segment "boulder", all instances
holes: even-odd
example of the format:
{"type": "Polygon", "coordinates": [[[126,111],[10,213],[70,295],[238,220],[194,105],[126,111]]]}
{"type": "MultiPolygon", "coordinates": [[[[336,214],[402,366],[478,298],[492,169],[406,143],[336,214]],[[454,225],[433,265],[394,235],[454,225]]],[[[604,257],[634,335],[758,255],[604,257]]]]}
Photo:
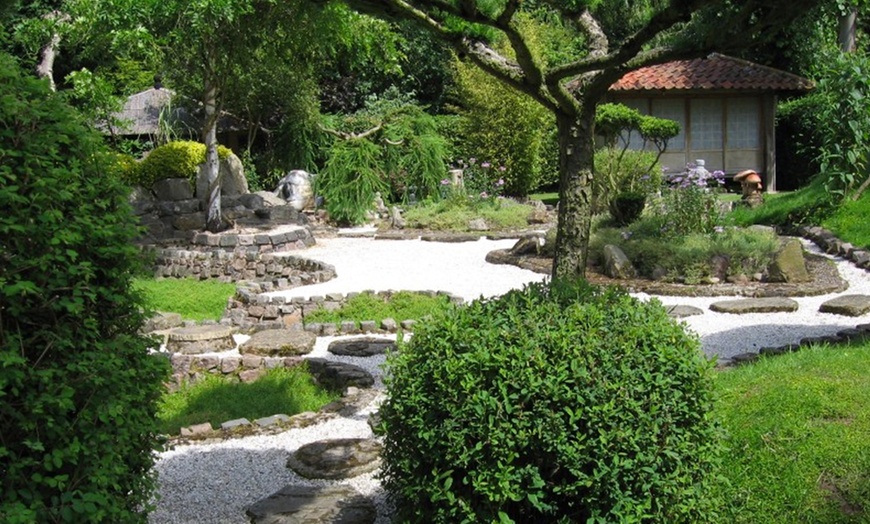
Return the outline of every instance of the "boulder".
{"type": "Polygon", "coordinates": [[[604,271],[607,276],[617,279],[628,279],[636,277],[637,273],[634,267],[623,251],[617,246],[609,244],[603,248],[604,264],[604,271]]]}
{"type": "Polygon", "coordinates": [[[284,199],[291,207],[297,211],[312,207],[314,203],[314,196],[309,173],[303,170],[292,170],[279,180],[275,193],[279,197],[284,199]]]}
{"type": "Polygon", "coordinates": [[[774,260],[769,267],[768,272],[768,281],[773,282],[796,283],[813,281],[813,279],[807,269],[802,246],[799,240],[793,238],[785,241],[783,245],[775,255],[774,260]]]}
{"type": "Polygon", "coordinates": [[[370,524],[374,522],[377,515],[374,503],[350,486],[308,486],[290,485],[249,507],[246,512],[252,524],[370,524]]]}
{"type": "Polygon", "coordinates": [[[153,316],[145,321],[142,328],[142,333],[147,333],[165,330],[182,326],[183,322],[181,315],[177,313],[165,312],[156,312],[153,316]]]}
{"type": "Polygon", "coordinates": [[[152,188],[157,200],[164,201],[188,200],[193,198],[193,191],[190,182],[185,178],[166,178],[168,179],[157,180],[154,184],[152,188]]]}
{"type": "Polygon", "coordinates": [[[467,228],[471,231],[486,231],[490,229],[489,225],[486,223],[485,219],[481,218],[477,218],[470,220],[467,224],[467,228]]]}
{"type": "Polygon", "coordinates": [[[228,157],[221,161],[220,166],[221,191],[223,195],[231,196],[247,194],[249,193],[248,185],[244,170],[244,167],[239,157],[231,153],[228,157]]]}
{"type": "MultiPolygon", "coordinates": [[[[236,155],[232,154],[220,161],[219,170],[219,175],[221,186],[221,195],[232,196],[248,193],[247,181],[244,174],[244,169],[239,158],[236,155]]],[[[198,171],[196,181],[196,198],[206,202],[209,198],[208,191],[208,180],[205,168],[205,163],[198,165],[198,171]]]]}
{"type": "Polygon", "coordinates": [[[539,234],[529,234],[521,237],[510,250],[511,255],[539,255],[545,241],[543,235],[539,234]]]}
{"type": "Polygon", "coordinates": [[[313,350],[317,335],[300,329],[268,329],[254,333],[249,340],[243,343],[239,348],[240,353],[244,355],[275,356],[295,356],[309,353],[313,350]]]}
{"type": "Polygon", "coordinates": [[[279,206],[283,206],[287,203],[283,199],[276,195],[272,192],[266,191],[259,191],[252,194],[252,195],[261,197],[263,206],[268,207],[279,206]]]}
{"type": "Polygon", "coordinates": [[[870,296],[864,295],[854,294],[852,295],[843,295],[827,301],[822,304],[819,309],[820,312],[854,317],[861,316],[870,311],[870,296]]]}
{"type": "Polygon", "coordinates": [[[301,447],[288,458],[287,467],[303,477],[311,479],[347,479],[377,470],[380,465],[380,453],[383,447],[377,440],[362,438],[344,438],[311,442],[301,447]]]}

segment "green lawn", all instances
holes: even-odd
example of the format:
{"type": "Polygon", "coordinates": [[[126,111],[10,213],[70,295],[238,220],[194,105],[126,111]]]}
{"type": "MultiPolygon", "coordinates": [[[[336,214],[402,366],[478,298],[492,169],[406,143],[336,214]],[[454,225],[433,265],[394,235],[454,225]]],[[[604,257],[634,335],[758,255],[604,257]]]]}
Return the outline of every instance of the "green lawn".
{"type": "Polygon", "coordinates": [[[725,521],[740,523],[870,523],[870,366],[870,343],[839,347],[816,347],[783,356],[767,358],[754,364],[718,373],[716,383],[719,396],[716,411],[728,433],[728,449],[723,470],[731,485],[727,490],[734,509],[725,521]]]}
{"type": "Polygon", "coordinates": [[[209,421],[216,429],[223,422],[239,418],[255,419],[278,414],[294,415],[306,411],[316,411],[339,397],[339,393],[326,390],[316,385],[305,367],[293,368],[277,368],[269,371],[262,377],[251,383],[231,382],[221,376],[207,375],[199,382],[185,386],[177,392],[164,395],[159,408],[158,417],[161,433],[175,435],[179,433],[180,428],[209,421]]]}
{"type": "Polygon", "coordinates": [[[213,320],[219,320],[222,316],[227,305],[227,301],[235,292],[235,284],[221,282],[214,280],[199,280],[190,278],[180,279],[135,279],[133,285],[134,289],[143,293],[147,308],[156,311],[179,313],[185,319],[199,321],[208,319],[213,320]]]}

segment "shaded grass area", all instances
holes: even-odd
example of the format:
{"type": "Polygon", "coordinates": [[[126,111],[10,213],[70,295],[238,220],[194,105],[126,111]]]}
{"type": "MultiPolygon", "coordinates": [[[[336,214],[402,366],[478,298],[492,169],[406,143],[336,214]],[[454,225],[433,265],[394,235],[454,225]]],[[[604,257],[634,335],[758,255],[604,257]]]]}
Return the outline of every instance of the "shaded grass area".
{"type": "Polygon", "coordinates": [[[208,421],[215,427],[226,421],[243,417],[252,420],[277,414],[293,415],[307,411],[316,411],[326,404],[340,397],[340,393],[327,390],[317,385],[307,370],[307,366],[303,365],[295,368],[278,368],[270,370],[255,382],[249,383],[232,382],[221,376],[207,374],[201,381],[183,386],[178,392],[165,394],[160,403],[158,414],[160,431],[165,434],[179,434],[180,428],[208,421]]]}
{"type": "Polygon", "coordinates": [[[400,291],[389,296],[379,295],[367,292],[352,297],[341,308],[331,311],[321,307],[305,315],[305,323],[338,323],[344,321],[353,321],[357,322],[371,320],[379,323],[386,318],[391,318],[399,322],[410,319],[417,320],[436,312],[445,310],[451,307],[450,298],[445,295],[430,296],[425,294],[407,291],[400,291]]]}
{"type": "Polygon", "coordinates": [[[478,218],[483,218],[491,230],[510,230],[523,228],[527,226],[527,219],[534,209],[530,206],[507,199],[479,200],[464,199],[447,199],[435,202],[425,202],[407,209],[404,216],[408,227],[441,231],[469,231],[468,225],[471,220],[478,218]]]}
{"type": "Polygon", "coordinates": [[[716,383],[719,395],[717,413],[729,434],[723,472],[731,484],[727,494],[733,505],[729,521],[739,523],[785,522],[794,523],[865,523],[870,521],[870,416],[870,343],[832,348],[819,346],[788,355],[764,359],[754,364],[717,374],[716,383]]]}
{"type": "Polygon", "coordinates": [[[178,279],[149,279],[141,278],[133,280],[133,288],[144,295],[146,307],[155,311],[179,313],[185,319],[200,321],[205,320],[219,320],[222,316],[227,305],[227,301],[235,292],[235,284],[221,282],[214,280],[199,280],[190,278],[178,279]]]}

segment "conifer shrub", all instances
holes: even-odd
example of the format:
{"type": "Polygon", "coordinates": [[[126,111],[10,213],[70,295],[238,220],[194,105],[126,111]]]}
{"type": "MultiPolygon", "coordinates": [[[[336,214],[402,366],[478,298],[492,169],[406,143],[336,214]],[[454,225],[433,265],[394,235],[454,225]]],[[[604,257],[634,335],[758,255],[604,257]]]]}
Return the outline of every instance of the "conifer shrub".
{"type": "MultiPolygon", "coordinates": [[[[204,163],[206,159],[206,145],[201,143],[192,141],[173,141],[153,149],[134,169],[127,171],[127,181],[133,185],[139,185],[146,188],[151,188],[156,181],[169,178],[186,178],[195,185],[199,165],[204,163]]],[[[223,146],[218,146],[218,157],[222,160],[231,155],[231,150],[223,146]]]]}
{"type": "Polygon", "coordinates": [[[139,253],[132,243],[137,231],[126,198],[127,189],[114,176],[107,176],[109,156],[102,154],[101,138],[89,130],[74,111],[42,81],[25,76],[11,57],[0,55],[0,168],[0,307],[0,521],[7,523],[56,522],[142,522],[155,482],[149,472],[155,459],[157,405],[168,370],[168,363],[147,353],[150,341],[136,334],[143,320],[139,301],[129,286],[139,253]]]}
{"type": "Polygon", "coordinates": [[[710,415],[713,402],[710,364],[699,351],[699,342],[668,316],[659,302],[643,303],[616,289],[595,288],[583,283],[536,283],[494,299],[476,301],[416,324],[414,337],[389,358],[388,399],[380,410],[385,444],[382,475],[386,489],[396,499],[400,522],[708,522],[715,519],[719,502],[713,494],[720,451],[720,429],[710,415]]]}

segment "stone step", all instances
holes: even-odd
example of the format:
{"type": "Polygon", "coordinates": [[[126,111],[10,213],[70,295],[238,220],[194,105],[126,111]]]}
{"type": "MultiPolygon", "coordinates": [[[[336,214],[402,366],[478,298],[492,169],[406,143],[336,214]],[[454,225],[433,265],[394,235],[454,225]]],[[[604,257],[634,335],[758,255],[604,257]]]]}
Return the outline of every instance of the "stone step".
{"type": "Polygon", "coordinates": [[[356,337],[356,338],[333,341],[328,347],[328,352],[335,355],[361,357],[367,357],[385,354],[387,350],[392,351],[396,350],[396,345],[395,341],[388,339],[372,337],[356,337]]]}
{"type": "Polygon", "coordinates": [[[246,512],[252,524],[370,524],[374,522],[377,514],[373,501],[349,486],[304,486],[290,485],[249,507],[246,512]]]}
{"type": "Polygon", "coordinates": [[[213,325],[203,325],[175,328],[169,331],[167,339],[167,349],[170,353],[197,354],[209,352],[219,352],[232,349],[237,345],[232,337],[233,329],[227,326],[215,324],[213,325]]]}
{"type": "Polygon", "coordinates": [[[794,300],[786,298],[776,297],[771,297],[767,298],[753,298],[730,300],[715,302],[710,305],[710,310],[717,312],[735,314],[767,313],[780,312],[793,312],[798,310],[799,304],[794,300]]]}
{"type": "Polygon", "coordinates": [[[311,479],[326,479],[330,480],[347,479],[377,470],[381,465],[380,454],[383,446],[376,440],[364,438],[345,438],[318,441],[307,444],[301,447],[288,458],[287,467],[303,477],[311,479]]]}
{"type": "Polygon", "coordinates": [[[865,315],[870,309],[870,296],[857,294],[843,295],[824,302],[819,309],[820,312],[855,317],[865,315]]]}

